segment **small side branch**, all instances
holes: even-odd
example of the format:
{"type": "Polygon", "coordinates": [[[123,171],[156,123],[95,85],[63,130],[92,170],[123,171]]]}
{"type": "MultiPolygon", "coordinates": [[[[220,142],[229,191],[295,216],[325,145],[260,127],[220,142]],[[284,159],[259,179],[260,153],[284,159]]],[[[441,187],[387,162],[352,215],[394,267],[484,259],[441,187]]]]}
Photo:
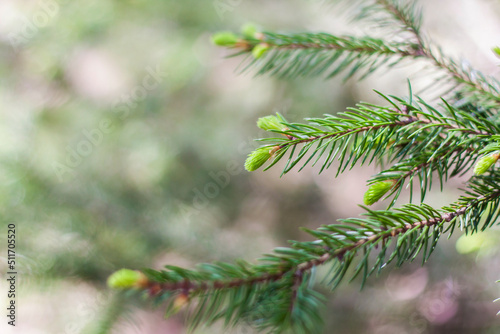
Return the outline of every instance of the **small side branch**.
{"type": "Polygon", "coordinates": [[[499,88],[493,78],[489,78],[470,68],[470,73],[463,69],[460,69],[454,61],[443,56],[438,57],[432,50],[431,46],[424,38],[420,32],[419,26],[414,19],[413,19],[399,7],[394,5],[393,1],[383,0],[375,0],[380,5],[389,13],[399,21],[406,28],[405,30],[409,32],[414,36],[418,46],[411,54],[415,57],[424,57],[431,61],[437,67],[446,71],[460,84],[464,84],[474,90],[482,93],[498,103],[500,103],[500,95],[499,88]]]}

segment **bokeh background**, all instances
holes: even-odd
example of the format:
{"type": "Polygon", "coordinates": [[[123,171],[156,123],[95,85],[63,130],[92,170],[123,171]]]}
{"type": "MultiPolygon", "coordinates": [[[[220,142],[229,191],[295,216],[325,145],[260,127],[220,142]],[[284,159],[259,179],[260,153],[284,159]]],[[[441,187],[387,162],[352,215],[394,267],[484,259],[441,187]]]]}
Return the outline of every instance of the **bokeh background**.
{"type": "MultiPolygon", "coordinates": [[[[360,101],[379,102],[373,88],[388,94],[407,95],[406,77],[415,78],[415,85],[425,85],[425,75],[419,75],[418,66],[402,65],[388,73],[384,69],[363,82],[304,78],[286,81],[268,77],[254,77],[252,71],[241,73],[239,58],[225,58],[229,53],[210,44],[210,34],[220,30],[239,30],[244,23],[253,22],[263,29],[282,32],[321,31],[339,34],[363,34],[370,30],[361,24],[349,24],[344,12],[327,1],[171,0],[101,0],[79,1],[45,0],[0,0],[0,172],[1,192],[0,272],[7,272],[6,249],[7,223],[17,225],[18,312],[17,327],[7,326],[4,314],[0,326],[0,333],[40,334],[45,333],[161,333],[178,334],[187,332],[182,312],[165,321],[162,308],[134,299],[119,300],[104,284],[108,274],[120,268],[160,267],[169,264],[191,267],[197,263],[240,258],[251,260],[292,239],[305,240],[299,226],[314,227],[360,213],[358,206],[366,189],[365,181],[375,170],[371,167],[358,168],[336,179],[334,169],[319,175],[315,168],[279,177],[279,167],[267,172],[246,173],[242,168],[246,155],[258,145],[252,140],[265,134],[255,126],[256,118],[279,111],[290,120],[342,111],[360,101]]],[[[499,322],[495,315],[500,306],[492,301],[500,295],[500,287],[494,282],[500,278],[499,233],[495,229],[468,240],[459,239],[460,233],[443,240],[425,268],[417,262],[395,270],[389,268],[378,278],[372,277],[361,293],[358,282],[342,285],[333,295],[320,287],[329,297],[325,318],[325,333],[499,333],[499,322]]],[[[497,76],[499,60],[491,53],[491,47],[500,44],[500,7],[497,1],[477,0],[422,0],[425,31],[451,55],[466,58],[483,72],[497,76]]],[[[452,180],[441,194],[436,187],[425,201],[438,207],[456,199],[465,178],[452,180]]],[[[225,330],[217,325],[198,329],[194,333],[254,333],[247,327],[225,330]]],[[[0,280],[1,310],[7,303],[7,281],[0,280]]]]}

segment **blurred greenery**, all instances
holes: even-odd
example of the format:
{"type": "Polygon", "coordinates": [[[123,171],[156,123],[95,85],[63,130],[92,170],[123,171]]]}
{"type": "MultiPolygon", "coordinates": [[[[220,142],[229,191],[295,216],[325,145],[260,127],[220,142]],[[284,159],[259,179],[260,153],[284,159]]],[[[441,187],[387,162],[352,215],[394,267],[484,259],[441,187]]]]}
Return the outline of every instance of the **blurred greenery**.
{"type": "MultiPolygon", "coordinates": [[[[291,239],[303,239],[299,226],[314,227],[341,217],[358,214],[365,181],[373,170],[365,167],[334,181],[332,172],[317,176],[317,169],[279,179],[278,171],[247,173],[242,168],[246,156],[257,144],[251,140],[263,134],[255,127],[256,118],[279,111],[291,121],[339,111],[361,99],[376,99],[367,88],[384,89],[376,80],[363,83],[301,79],[286,82],[267,77],[255,77],[238,69],[241,59],[225,58],[228,54],[210,44],[210,34],[220,30],[236,30],[249,21],[269,30],[293,31],[347,29],[337,9],[321,1],[206,1],[140,0],[112,1],[3,0],[0,4],[0,167],[3,244],[8,223],[16,224],[19,322],[15,330],[2,321],[1,333],[186,333],[181,314],[165,321],[161,311],[141,300],[116,298],[104,285],[109,274],[120,268],[160,268],[166,264],[190,266],[200,262],[241,258],[252,260],[291,239]]],[[[491,250],[475,258],[476,245],[463,245],[458,255],[453,240],[441,246],[424,270],[417,263],[370,280],[362,294],[357,283],[346,285],[329,300],[326,333],[495,333],[498,329],[493,316],[499,307],[492,302],[500,293],[493,281],[500,278],[497,245],[485,240],[491,250]]],[[[386,93],[404,93],[406,69],[389,76],[386,93]]],[[[446,201],[456,197],[456,189],[449,189],[429,200],[446,201]]],[[[0,269],[6,273],[6,247],[2,247],[0,269]]],[[[195,333],[221,333],[220,327],[198,329],[195,333]]],[[[250,329],[241,327],[227,333],[251,333],[250,329]]],[[[3,281],[1,301],[7,303],[3,281]]]]}

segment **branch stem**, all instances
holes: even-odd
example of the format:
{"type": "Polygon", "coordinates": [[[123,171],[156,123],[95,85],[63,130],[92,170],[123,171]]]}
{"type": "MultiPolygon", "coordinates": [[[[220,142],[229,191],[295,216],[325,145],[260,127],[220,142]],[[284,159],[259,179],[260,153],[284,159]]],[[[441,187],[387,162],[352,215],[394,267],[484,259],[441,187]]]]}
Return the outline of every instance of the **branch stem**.
{"type": "Polygon", "coordinates": [[[392,127],[403,126],[414,123],[419,123],[429,125],[441,126],[441,127],[466,133],[476,135],[492,135],[491,133],[484,131],[465,128],[450,124],[445,124],[434,121],[419,118],[415,116],[407,116],[407,118],[403,120],[371,126],[365,126],[353,129],[338,132],[330,133],[325,134],[320,136],[314,136],[307,138],[299,139],[293,138],[290,142],[280,145],[280,149],[290,146],[314,141],[327,139],[335,137],[341,137],[348,134],[353,133],[357,133],[371,130],[375,130],[386,127],[392,127]]]}

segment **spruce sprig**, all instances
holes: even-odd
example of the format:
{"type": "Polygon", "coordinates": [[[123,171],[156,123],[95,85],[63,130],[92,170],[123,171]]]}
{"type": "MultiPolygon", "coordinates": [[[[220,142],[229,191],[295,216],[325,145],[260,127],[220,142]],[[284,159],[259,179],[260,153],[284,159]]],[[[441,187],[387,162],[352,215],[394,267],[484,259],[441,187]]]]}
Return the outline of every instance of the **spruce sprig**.
{"type": "MultiPolygon", "coordinates": [[[[320,172],[329,167],[338,160],[338,173],[354,167],[358,161],[362,164],[380,161],[384,158],[389,161],[396,159],[401,162],[408,157],[412,157],[417,153],[421,154],[420,161],[410,160],[413,164],[412,169],[419,166],[421,168],[438,160],[442,163],[444,158],[456,159],[456,153],[470,152],[475,145],[482,144],[494,133],[498,133],[500,129],[496,123],[445,104],[441,111],[423,102],[409,102],[380,94],[392,107],[386,107],[360,103],[356,108],[351,108],[346,112],[335,115],[327,115],[323,118],[309,118],[309,124],[293,123],[283,123],[287,130],[270,130],[274,133],[280,133],[282,137],[265,138],[260,141],[278,146],[273,160],[266,170],[272,167],[289,152],[287,162],[283,170],[283,174],[287,173],[303,160],[302,169],[311,162],[313,166],[319,162],[321,163],[320,172]]],[[[453,174],[467,169],[461,165],[453,174]]]]}
{"type": "Polygon", "coordinates": [[[440,48],[434,45],[422,31],[422,12],[418,5],[418,1],[410,0],[369,0],[353,1],[333,0],[346,3],[354,10],[353,19],[366,21],[379,28],[384,28],[397,39],[410,40],[415,51],[414,56],[420,56],[428,60],[434,67],[442,71],[446,74],[434,80],[433,86],[451,84],[452,88],[446,88],[455,93],[462,99],[466,98],[470,102],[477,103],[486,109],[496,107],[500,102],[500,82],[494,77],[486,75],[471,67],[467,61],[458,61],[444,54],[440,48]]]}
{"type": "Polygon", "coordinates": [[[500,185],[498,181],[500,173],[483,177],[475,177],[470,181],[466,194],[450,206],[437,210],[425,204],[418,205],[408,204],[399,209],[374,211],[367,208],[362,218],[352,218],[341,220],[337,224],[325,225],[315,230],[303,229],[316,238],[313,242],[292,241],[290,248],[278,248],[271,254],[265,255],[256,265],[241,261],[234,264],[223,263],[203,264],[192,270],[166,265],[166,270],[158,271],[148,269],[143,271],[149,281],[140,284],[150,297],[169,304],[169,309],[173,308],[179,298],[197,301],[188,312],[191,326],[196,326],[202,323],[212,323],[221,319],[230,327],[243,318],[269,333],[280,332],[291,329],[299,333],[318,332],[321,322],[321,296],[311,288],[311,273],[316,267],[326,265],[331,268],[322,280],[333,290],[349,275],[351,280],[360,276],[363,284],[369,276],[380,271],[393,261],[398,267],[422,254],[422,261],[426,262],[434,249],[440,237],[447,233],[451,235],[456,229],[463,229],[467,233],[474,233],[487,228],[493,224],[500,214],[500,185]],[[481,215],[484,211],[489,212],[487,216],[481,215]]]}
{"type": "Polygon", "coordinates": [[[289,35],[266,32],[262,34],[262,40],[258,45],[264,43],[268,46],[267,53],[262,57],[254,58],[246,67],[258,66],[257,74],[269,74],[285,78],[316,76],[323,76],[331,78],[344,71],[348,70],[344,78],[346,80],[359,72],[364,71],[361,75],[361,79],[371,74],[383,65],[391,67],[396,65],[406,58],[421,57],[416,52],[417,45],[399,42],[388,42],[372,37],[338,36],[322,33],[305,33],[289,35]]]}
{"type": "MultiPolygon", "coordinates": [[[[331,78],[347,70],[344,79],[348,79],[359,73],[361,80],[384,66],[389,68],[405,60],[409,61],[419,59],[425,60],[436,69],[444,74],[434,80],[434,86],[438,85],[442,87],[441,96],[447,96],[454,103],[466,99],[469,103],[479,104],[486,110],[497,107],[500,102],[500,83],[496,78],[484,74],[473,68],[465,61],[458,61],[444,54],[441,49],[433,44],[421,30],[422,16],[416,1],[410,0],[363,0],[350,2],[357,10],[354,19],[367,21],[376,26],[388,29],[391,33],[391,39],[383,39],[372,36],[337,36],[325,33],[278,34],[271,32],[255,33],[251,35],[245,34],[236,42],[236,34],[231,37],[232,44],[219,44],[240,50],[235,55],[254,54],[244,68],[258,67],[257,73],[274,75],[283,78],[288,78],[324,75],[327,78],[331,78]]],[[[226,41],[228,33],[223,33],[226,41]]]]}

